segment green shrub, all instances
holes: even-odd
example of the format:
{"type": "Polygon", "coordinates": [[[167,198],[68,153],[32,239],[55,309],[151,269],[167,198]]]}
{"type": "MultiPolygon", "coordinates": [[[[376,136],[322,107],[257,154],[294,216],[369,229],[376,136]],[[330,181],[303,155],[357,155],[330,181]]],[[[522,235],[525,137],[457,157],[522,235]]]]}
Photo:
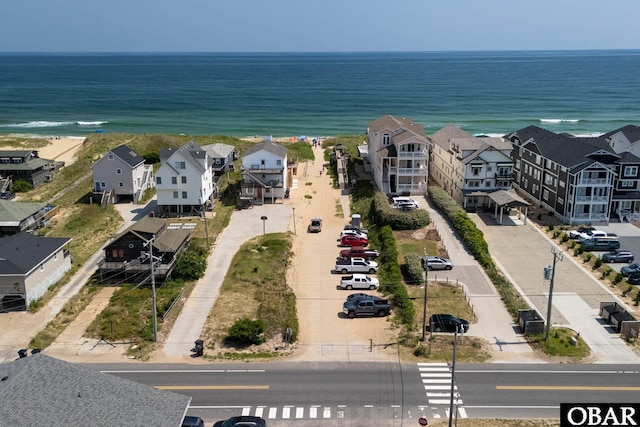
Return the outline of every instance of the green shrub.
{"type": "Polygon", "coordinates": [[[554,225],[553,224],[549,224],[548,226],[548,230],[551,231],[555,230],[554,229],[554,225]]]}
{"type": "Polygon", "coordinates": [[[621,273],[617,273],[614,278],[613,282],[616,284],[620,283],[623,279],[624,277],[621,273]]]}
{"type": "Polygon", "coordinates": [[[591,259],[593,255],[590,253],[588,254],[586,254],[583,261],[586,263],[588,263],[591,259]]]}
{"type": "Polygon", "coordinates": [[[564,244],[565,243],[570,239],[569,237],[566,233],[562,233],[562,237],[561,240],[564,244]]]}
{"type": "Polygon", "coordinates": [[[380,226],[389,225],[394,230],[413,230],[421,228],[429,224],[430,220],[428,212],[422,209],[407,211],[392,208],[385,194],[381,192],[377,192],[374,197],[373,202],[373,221],[380,226]]]}
{"type": "Polygon", "coordinates": [[[629,285],[628,288],[623,291],[621,295],[624,297],[631,292],[634,288],[632,285],[629,285]]]}
{"type": "Polygon", "coordinates": [[[13,182],[12,190],[16,193],[23,192],[27,192],[33,190],[34,186],[30,183],[26,181],[22,180],[17,180],[13,182]]]}
{"type": "Polygon", "coordinates": [[[634,306],[639,306],[640,304],[640,292],[637,292],[634,298],[634,306]]]}
{"type": "Polygon", "coordinates": [[[207,264],[206,258],[206,252],[203,254],[199,249],[190,247],[178,255],[175,268],[172,273],[173,277],[177,279],[190,280],[196,280],[204,276],[207,264]]]}
{"type": "Polygon", "coordinates": [[[405,282],[410,285],[422,285],[424,282],[424,271],[421,264],[422,257],[416,253],[410,253],[404,256],[405,263],[403,271],[404,275],[405,282]]]}
{"type": "Polygon", "coordinates": [[[602,266],[603,262],[601,258],[597,258],[594,263],[593,270],[600,268],[602,266]]]}
{"type": "Polygon", "coordinates": [[[261,320],[252,320],[248,318],[242,318],[237,320],[229,329],[226,339],[228,343],[239,345],[255,345],[263,343],[264,341],[265,322],[261,320]]]}

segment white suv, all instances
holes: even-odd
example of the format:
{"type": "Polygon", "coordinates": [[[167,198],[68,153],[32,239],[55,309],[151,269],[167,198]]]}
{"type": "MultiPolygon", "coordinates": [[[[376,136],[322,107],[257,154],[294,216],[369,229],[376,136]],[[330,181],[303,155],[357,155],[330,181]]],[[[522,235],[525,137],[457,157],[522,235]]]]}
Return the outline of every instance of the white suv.
{"type": "Polygon", "coordinates": [[[396,209],[416,209],[419,207],[417,202],[414,200],[410,198],[404,197],[396,197],[392,199],[392,207],[396,209]]]}

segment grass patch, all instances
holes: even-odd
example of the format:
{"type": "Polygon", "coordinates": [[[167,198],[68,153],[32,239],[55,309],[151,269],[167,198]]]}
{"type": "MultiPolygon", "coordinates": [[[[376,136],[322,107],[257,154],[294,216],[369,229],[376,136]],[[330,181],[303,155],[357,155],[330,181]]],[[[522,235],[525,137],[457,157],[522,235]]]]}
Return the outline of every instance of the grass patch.
{"type": "Polygon", "coordinates": [[[399,263],[404,263],[404,256],[411,253],[416,253],[422,257],[426,248],[426,254],[433,255],[439,255],[438,244],[436,241],[429,240],[401,239],[396,240],[397,243],[399,259],[399,263]]]}
{"type": "Polygon", "coordinates": [[[335,216],[339,218],[344,218],[344,212],[342,206],[341,200],[337,198],[336,203],[336,212],[335,216]]]}
{"type": "Polygon", "coordinates": [[[303,197],[306,199],[312,199],[312,195],[308,194],[307,194],[303,197]]]}
{"type": "Polygon", "coordinates": [[[551,328],[548,341],[545,341],[544,335],[532,337],[529,337],[530,341],[535,344],[533,348],[538,347],[546,354],[550,356],[575,358],[576,359],[582,359],[589,356],[590,352],[589,348],[579,335],[570,329],[564,328],[551,328]],[[577,345],[575,346],[570,343],[571,336],[577,339],[577,345]]]}
{"type": "Polygon", "coordinates": [[[295,296],[286,282],[286,267],[291,256],[291,238],[289,234],[279,233],[271,233],[251,239],[240,248],[234,257],[221,287],[219,295],[205,325],[202,336],[208,349],[214,351],[215,357],[224,358],[231,354],[235,358],[245,358],[235,353],[244,354],[248,358],[263,357],[267,355],[277,356],[281,354],[273,352],[274,343],[281,343],[283,334],[288,326],[292,329],[294,342],[297,337],[298,331],[295,296]],[[236,320],[245,317],[266,322],[265,344],[243,348],[233,348],[224,343],[229,329],[236,320]]]}

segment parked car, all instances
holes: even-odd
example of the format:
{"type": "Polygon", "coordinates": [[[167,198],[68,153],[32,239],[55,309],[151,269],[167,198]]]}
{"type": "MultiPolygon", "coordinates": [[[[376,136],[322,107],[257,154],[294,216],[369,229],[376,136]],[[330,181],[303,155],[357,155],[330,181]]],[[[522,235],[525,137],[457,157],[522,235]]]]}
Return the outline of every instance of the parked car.
{"type": "Polygon", "coordinates": [[[344,302],[343,305],[343,313],[350,318],[353,318],[357,316],[378,316],[380,317],[390,315],[392,307],[387,300],[382,300],[378,298],[360,298],[344,302]]]}
{"type": "Polygon", "coordinates": [[[379,282],[377,278],[373,278],[361,273],[357,273],[342,277],[339,287],[342,289],[352,290],[350,289],[367,289],[374,290],[378,288],[379,282]]]}
{"type": "Polygon", "coordinates": [[[204,421],[200,417],[194,416],[185,416],[182,423],[181,427],[205,427],[204,421]]]}
{"type": "Polygon", "coordinates": [[[344,230],[353,230],[358,232],[361,234],[368,234],[368,230],[367,229],[363,229],[354,225],[350,224],[346,224],[344,227],[344,230]]]}
{"type": "Polygon", "coordinates": [[[430,270],[451,270],[453,267],[453,263],[448,259],[435,256],[427,256],[427,268],[430,270]]]}
{"type": "Polygon", "coordinates": [[[617,239],[618,235],[614,233],[609,233],[604,231],[598,230],[588,231],[588,232],[584,233],[584,236],[579,238],[579,241],[584,244],[586,242],[592,241],[592,240],[601,238],[610,239],[617,239]]]}
{"type": "Polygon", "coordinates": [[[349,236],[348,235],[339,239],[340,244],[338,245],[343,246],[360,246],[364,247],[368,245],[368,240],[369,239],[358,236],[349,236]]]}
{"type": "Polygon", "coordinates": [[[248,416],[236,416],[230,418],[226,420],[216,422],[213,427],[267,427],[266,421],[262,417],[248,416]]]}
{"type": "Polygon", "coordinates": [[[395,205],[406,204],[415,206],[415,209],[419,207],[417,202],[414,200],[410,198],[406,197],[396,197],[392,198],[392,205],[395,205]]]}
{"type": "Polygon", "coordinates": [[[383,301],[384,299],[377,296],[371,295],[364,293],[354,293],[349,295],[346,299],[346,301],[352,301],[358,299],[363,299],[363,298],[367,299],[371,299],[383,301]]]}
{"type": "Polygon", "coordinates": [[[568,236],[573,239],[577,239],[581,238],[586,237],[588,232],[594,231],[597,230],[593,227],[589,226],[581,226],[574,230],[570,230],[568,233],[568,236]]]}
{"type": "Polygon", "coordinates": [[[632,263],[634,260],[634,256],[631,251],[618,249],[613,251],[606,253],[602,255],[602,261],[606,263],[612,263],[623,262],[632,263]]]}
{"type": "Polygon", "coordinates": [[[461,332],[461,327],[466,333],[469,328],[469,324],[467,320],[456,317],[450,314],[435,314],[430,317],[429,326],[428,324],[429,329],[435,332],[457,332],[455,331],[461,332]]]}
{"type": "Polygon", "coordinates": [[[318,218],[312,218],[308,227],[308,232],[310,233],[314,233],[321,232],[322,228],[322,219],[318,218]]]}
{"type": "Polygon", "coordinates": [[[0,193],[0,199],[7,200],[11,200],[15,197],[14,194],[8,191],[5,191],[0,193]]]}
{"type": "Polygon", "coordinates": [[[631,273],[627,278],[627,281],[631,284],[636,285],[640,285],[640,272],[633,272],[635,273],[631,273]]]}
{"type": "Polygon", "coordinates": [[[364,273],[375,274],[378,269],[378,264],[373,261],[366,260],[363,258],[351,258],[343,259],[339,258],[336,260],[335,271],[339,272],[343,274],[354,273],[364,273]]]}
{"type": "Polygon", "coordinates": [[[617,237],[603,237],[599,238],[594,238],[582,241],[581,242],[587,250],[592,251],[609,251],[620,248],[620,243],[617,237]]]}
{"type": "Polygon", "coordinates": [[[626,277],[633,273],[640,272],[640,264],[636,263],[626,266],[622,267],[620,271],[621,274],[626,277]]]}
{"type": "Polygon", "coordinates": [[[340,239],[341,239],[346,236],[356,236],[364,238],[368,238],[368,235],[364,233],[359,232],[355,230],[343,230],[340,235],[340,239]]]}
{"type": "Polygon", "coordinates": [[[355,246],[348,249],[344,249],[340,251],[339,256],[343,258],[361,257],[367,259],[376,259],[379,255],[379,251],[372,249],[355,246]]]}

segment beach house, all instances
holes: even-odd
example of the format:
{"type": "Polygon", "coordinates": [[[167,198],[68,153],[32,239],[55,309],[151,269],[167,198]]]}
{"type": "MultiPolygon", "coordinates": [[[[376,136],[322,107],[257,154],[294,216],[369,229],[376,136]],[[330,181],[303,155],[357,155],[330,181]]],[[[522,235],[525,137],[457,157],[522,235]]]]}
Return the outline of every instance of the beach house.
{"type": "Polygon", "coordinates": [[[92,172],[94,184],[94,194],[102,195],[104,200],[110,203],[117,203],[123,201],[132,201],[137,204],[146,190],[153,188],[155,183],[153,175],[153,165],[145,165],[145,160],[126,145],[122,145],[110,151],[98,161],[92,165],[92,172]]]}
{"type": "Polygon", "coordinates": [[[190,240],[191,234],[189,229],[169,227],[165,219],[146,216],[137,221],[107,244],[104,249],[104,257],[98,264],[98,279],[102,282],[109,282],[114,280],[120,283],[126,278],[130,281],[138,283],[149,281],[151,277],[151,256],[154,261],[154,277],[161,280],[169,276],[175,265],[179,253],[186,249],[190,240]]]}
{"type": "Polygon", "coordinates": [[[402,118],[397,118],[387,115],[369,123],[368,132],[368,152],[374,181],[379,190],[388,194],[426,194],[427,184],[430,142],[425,136],[423,126],[413,123],[412,119],[402,118]]]}
{"type": "Polygon", "coordinates": [[[255,204],[262,204],[266,201],[273,203],[278,199],[284,199],[286,189],[289,184],[289,179],[287,157],[287,149],[282,145],[272,141],[266,140],[246,149],[242,158],[242,172],[243,178],[240,198],[250,199],[255,204]]]}
{"type": "Polygon", "coordinates": [[[180,148],[162,148],[160,152],[161,165],[155,174],[156,184],[158,215],[200,215],[206,210],[212,210],[214,203],[214,186],[213,171],[211,167],[211,158],[203,148],[192,140],[180,148]]]}
{"type": "Polygon", "coordinates": [[[72,261],[68,248],[71,238],[59,238],[41,237],[24,231],[10,236],[0,238],[0,311],[19,310],[26,310],[31,302],[39,298],[71,269],[72,261]]]}
{"type": "Polygon", "coordinates": [[[513,162],[511,158],[512,142],[499,137],[475,137],[453,125],[448,125],[428,137],[432,143],[430,167],[430,176],[461,205],[468,210],[474,210],[479,207],[487,207],[490,203],[489,194],[501,190],[509,190],[511,186],[511,180],[513,172],[513,162]]]}
{"type": "Polygon", "coordinates": [[[17,181],[27,181],[35,187],[43,183],[51,181],[58,171],[64,166],[63,162],[40,158],[37,150],[0,150],[0,176],[4,179],[11,179],[14,183],[17,181]]]}
{"type": "Polygon", "coordinates": [[[605,224],[613,219],[626,221],[640,216],[640,158],[629,152],[617,153],[612,149],[605,137],[575,137],[565,134],[560,135],[535,126],[530,126],[505,135],[513,144],[514,177],[513,186],[528,198],[568,224],[605,224]]]}
{"type": "Polygon", "coordinates": [[[219,176],[230,170],[233,170],[233,161],[237,159],[237,153],[234,146],[220,143],[211,144],[201,147],[206,150],[211,159],[211,167],[215,176],[219,176]]]}

